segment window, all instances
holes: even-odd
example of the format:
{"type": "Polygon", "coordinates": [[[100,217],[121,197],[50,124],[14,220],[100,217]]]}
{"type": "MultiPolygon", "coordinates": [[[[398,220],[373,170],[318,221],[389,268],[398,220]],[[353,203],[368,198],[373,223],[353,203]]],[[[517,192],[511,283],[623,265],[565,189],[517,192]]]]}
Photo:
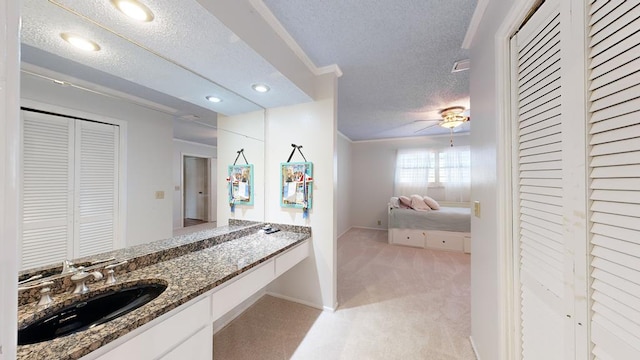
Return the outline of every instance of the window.
{"type": "Polygon", "coordinates": [[[468,146],[458,146],[458,147],[434,150],[435,149],[399,149],[397,155],[395,181],[395,195],[428,194],[439,200],[456,201],[469,201],[470,193],[470,154],[468,146]]]}

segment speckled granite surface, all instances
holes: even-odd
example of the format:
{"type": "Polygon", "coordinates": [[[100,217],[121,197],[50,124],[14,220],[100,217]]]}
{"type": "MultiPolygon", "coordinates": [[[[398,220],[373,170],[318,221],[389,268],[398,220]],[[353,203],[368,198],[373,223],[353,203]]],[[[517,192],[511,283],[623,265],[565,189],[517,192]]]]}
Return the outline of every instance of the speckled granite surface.
{"type": "MultiPolygon", "coordinates": [[[[241,227],[238,233],[241,237],[223,241],[214,240],[231,236],[228,229],[220,228],[204,231],[208,234],[196,233],[168,240],[175,242],[172,248],[168,242],[161,246],[152,242],[151,247],[160,246],[159,253],[168,252],[172,254],[165,259],[162,255],[157,258],[158,262],[133,269],[119,275],[118,284],[107,287],[100,282],[91,285],[90,296],[141,281],[166,283],[168,287],[159,297],[126,315],[106,323],[81,332],[49,341],[18,347],[18,359],[77,359],[131,331],[140,326],[206,292],[309,238],[311,229],[304,227],[273,225],[283,231],[267,235],[258,231],[260,226],[241,227]],[[195,242],[206,244],[209,240],[210,246],[190,251],[176,250],[180,255],[175,256],[171,249],[178,249],[195,242]]],[[[65,292],[53,296],[54,304],[45,310],[37,312],[33,302],[19,307],[19,328],[37,319],[45,316],[79,299],[77,296],[65,292]]],[[[142,253],[149,255],[151,250],[142,253]]]]}
{"type": "MultiPolygon", "coordinates": [[[[79,266],[84,266],[88,269],[92,269],[91,262],[112,258],[116,261],[127,260],[127,264],[114,269],[116,276],[153,264],[164,261],[206,248],[256,232],[262,227],[262,223],[243,221],[234,221],[232,225],[204,230],[153,242],[82,258],[74,259],[74,265],[79,266]]],[[[61,273],[61,266],[57,267],[44,267],[27,271],[21,272],[18,279],[22,280],[39,272],[55,283],[50,287],[53,294],[71,291],[74,287],[68,275],[50,275],[61,273]]],[[[23,305],[39,299],[39,288],[19,292],[18,304],[23,305]]],[[[291,227],[287,225],[282,225],[294,232],[305,232],[304,227],[291,227]]],[[[109,263],[105,263],[95,269],[99,270],[109,263]]]]}

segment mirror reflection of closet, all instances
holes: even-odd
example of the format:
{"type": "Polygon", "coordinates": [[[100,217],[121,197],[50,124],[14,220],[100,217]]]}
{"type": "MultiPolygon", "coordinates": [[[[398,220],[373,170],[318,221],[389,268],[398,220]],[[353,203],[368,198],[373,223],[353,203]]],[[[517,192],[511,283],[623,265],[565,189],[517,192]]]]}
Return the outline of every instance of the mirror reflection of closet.
{"type": "MultiPolygon", "coordinates": [[[[171,237],[176,229],[183,228],[187,210],[184,206],[183,154],[192,155],[206,160],[206,178],[196,197],[197,218],[218,226],[226,225],[229,217],[260,221],[264,219],[264,201],[231,215],[226,201],[219,198],[225,187],[225,173],[218,168],[228,166],[238,148],[251,148],[251,160],[256,166],[256,171],[264,172],[264,111],[260,106],[204,77],[183,64],[163,57],[124,36],[119,36],[96,23],[92,18],[101,18],[99,11],[112,11],[110,3],[90,5],[74,0],[57,1],[25,0],[22,4],[22,25],[21,106],[98,123],[121,123],[122,134],[121,179],[116,196],[121,216],[116,214],[113,247],[130,246],[171,237]],[[127,52],[123,55],[106,47],[100,55],[79,53],[60,47],[60,28],[82,31],[108,39],[127,52]],[[242,110],[223,115],[224,111],[215,111],[215,106],[180,97],[178,83],[188,79],[190,86],[205,89],[218,89],[228,97],[226,102],[238,104],[242,110]],[[55,3],[94,7],[89,15],[73,14],[55,3]],[[134,79],[149,79],[157,85],[155,90],[149,83],[141,84],[134,79]],[[159,89],[172,87],[176,88],[174,93],[164,93],[159,89]],[[125,70],[109,72],[105,70],[120,66],[125,70]]],[[[78,250],[78,244],[69,243],[64,246],[59,245],[55,256],[23,263],[21,268],[55,265],[65,259],[103,252],[106,248],[88,243],[84,252],[78,250]]],[[[54,250],[40,244],[28,251],[44,253],[54,250]]],[[[78,233],[71,223],[61,231],[78,233]]],[[[176,26],[191,19],[175,21],[176,26]]],[[[257,183],[257,187],[263,186],[264,180],[257,183]]],[[[258,193],[264,194],[264,189],[257,189],[258,193]]],[[[41,235],[50,236],[52,231],[41,235]]]]}

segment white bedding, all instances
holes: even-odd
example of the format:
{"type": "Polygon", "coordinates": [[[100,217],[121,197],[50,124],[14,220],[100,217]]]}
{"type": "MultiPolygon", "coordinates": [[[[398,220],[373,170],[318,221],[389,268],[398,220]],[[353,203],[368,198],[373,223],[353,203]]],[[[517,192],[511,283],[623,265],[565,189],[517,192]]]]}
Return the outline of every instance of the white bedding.
{"type": "Polygon", "coordinates": [[[391,208],[389,214],[389,228],[413,229],[434,230],[460,232],[470,232],[470,208],[466,207],[441,207],[440,210],[422,211],[418,211],[411,209],[391,208]]]}

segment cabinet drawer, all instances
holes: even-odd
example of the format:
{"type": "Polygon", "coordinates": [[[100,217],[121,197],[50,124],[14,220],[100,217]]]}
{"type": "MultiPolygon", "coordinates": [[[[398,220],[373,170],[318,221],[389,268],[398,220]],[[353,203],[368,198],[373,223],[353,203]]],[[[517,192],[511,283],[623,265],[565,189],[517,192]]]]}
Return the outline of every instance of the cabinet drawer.
{"type": "Polygon", "coordinates": [[[203,327],[207,326],[211,327],[211,321],[209,316],[210,306],[210,298],[206,297],[147,330],[110,351],[98,358],[99,360],[142,359],[154,359],[175,347],[203,327]]]}
{"type": "Polygon", "coordinates": [[[420,230],[408,229],[394,229],[393,240],[394,244],[425,248],[425,240],[424,231],[420,230]]]}
{"type": "Polygon", "coordinates": [[[427,232],[426,237],[426,243],[428,248],[443,250],[458,251],[462,252],[464,248],[464,236],[461,232],[460,234],[448,232],[427,232]]]}
{"type": "Polygon", "coordinates": [[[178,346],[162,357],[161,360],[182,360],[186,359],[193,360],[211,360],[213,357],[212,349],[213,329],[212,323],[206,327],[202,329],[178,346]]]}
{"type": "Polygon", "coordinates": [[[212,294],[212,307],[213,321],[217,320],[226,313],[234,308],[262,288],[271,282],[274,278],[274,260],[269,260],[256,268],[248,270],[246,274],[237,280],[233,280],[230,284],[217,291],[212,294]]]}
{"type": "Polygon", "coordinates": [[[305,242],[291,249],[275,258],[275,276],[276,278],[306,258],[309,254],[309,241],[305,241],[305,242]]]}

